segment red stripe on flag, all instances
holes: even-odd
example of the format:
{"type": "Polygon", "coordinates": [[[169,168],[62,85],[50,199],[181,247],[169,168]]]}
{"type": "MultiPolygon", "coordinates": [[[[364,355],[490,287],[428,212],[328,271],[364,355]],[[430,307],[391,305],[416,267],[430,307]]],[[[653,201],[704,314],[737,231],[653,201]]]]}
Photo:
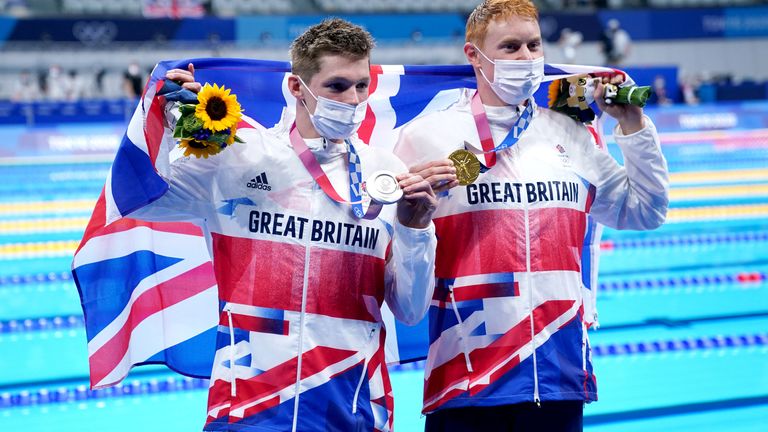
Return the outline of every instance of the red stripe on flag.
{"type": "MultiPolygon", "coordinates": [[[[154,166],[156,161],[162,141],[164,130],[164,114],[165,98],[161,96],[155,96],[150,103],[146,116],[146,120],[144,124],[144,133],[150,158],[154,166]]],[[[164,83],[164,80],[158,80],[155,87],[155,92],[159,92],[164,83]]],[[[142,98],[142,103],[146,102],[142,98]]]]}
{"type": "MultiPolygon", "coordinates": [[[[370,139],[376,123],[376,116],[370,105],[368,105],[365,118],[357,132],[358,137],[367,144],[370,144],[370,139]]],[[[372,65],[370,69],[371,80],[369,86],[369,96],[373,94],[376,91],[378,83],[379,75],[383,73],[382,67],[379,65],[372,65]]]]}
{"type": "MultiPolygon", "coordinates": [[[[214,263],[222,301],[254,306],[300,312],[301,306],[305,258],[304,246],[271,241],[232,237],[213,233],[214,263]]],[[[385,259],[362,254],[312,247],[310,255],[310,273],[305,312],[333,317],[364,320],[374,322],[374,318],[365,307],[364,296],[374,297],[379,305],[383,302],[385,259]]],[[[304,235],[309,235],[309,227],[305,227],[304,235]]]]}
{"type": "Polygon", "coordinates": [[[436,276],[440,278],[451,278],[479,274],[525,271],[525,232],[522,228],[524,215],[522,210],[487,210],[483,211],[468,212],[435,219],[436,233],[439,239],[436,258],[436,276]]]}
{"type": "Polygon", "coordinates": [[[456,302],[463,301],[487,298],[519,296],[519,282],[507,282],[505,283],[493,283],[477,285],[454,287],[454,297],[456,302]]]}
{"type": "Polygon", "coordinates": [[[138,227],[147,227],[154,231],[197,236],[203,237],[201,229],[197,226],[191,223],[175,222],[147,222],[130,218],[122,218],[103,228],[98,234],[98,236],[126,231],[138,227]]]}
{"type": "Polygon", "coordinates": [[[384,282],[385,260],[380,258],[362,254],[317,248],[313,248],[311,252],[309,278],[309,288],[307,296],[307,310],[317,314],[333,317],[363,320],[375,323],[376,319],[367,309],[364,297],[371,297],[376,300],[376,305],[381,306],[384,296],[384,282]]]}
{"type": "MultiPolygon", "coordinates": [[[[276,393],[290,386],[294,386],[296,382],[296,373],[298,365],[298,357],[295,357],[245,381],[237,378],[236,383],[238,394],[230,410],[234,411],[244,406],[276,393]]],[[[330,366],[355,355],[354,351],[344,350],[320,346],[302,354],[302,363],[301,380],[316,374],[330,366]]],[[[252,416],[265,408],[261,404],[245,409],[245,417],[252,416]]],[[[214,386],[224,386],[229,390],[229,383],[225,381],[217,381],[214,386]]]]}
{"type": "Polygon", "coordinates": [[[301,310],[303,276],[304,258],[304,247],[299,245],[235,237],[212,233],[213,242],[214,268],[216,273],[221,301],[268,308],[296,311],[301,310]]]}
{"type": "MultiPolygon", "coordinates": [[[[289,321],[285,320],[280,320],[260,317],[236,314],[231,314],[233,328],[250,331],[283,335],[288,335],[289,331],[289,321]]],[[[229,314],[223,313],[220,317],[219,325],[224,326],[229,326],[229,314]]]]}
{"type": "MultiPolygon", "coordinates": [[[[449,361],[431,371],[423,393],[425,401],[430,400],[445,389],[463,380],[470,379],[469,389],[471,394],[476,394],[488,385],[480,384],[489,372],[500,365],[504,364],[499,371],[495,371],[489,384],[519,363],[521,359],[512,354],[532,341],[530,319],[526,316],[502,336],[486,347],[473,350],[469,354],[473,372],[469,374],[463,354],[458,355],[449,361]]],[[[547,301],[533,310],[535,335],[568,311],[574,302],[570,301],[547,301]]],[[[424,407],[425,412],[434,410],[458,394],[451,392],[452,396],[444,396],[424,407]]]]}
{"type": "Polygon", "coordinates": [[[111,372],[119,363],[127,352],[132,333],[137,326],[147,318],[165,309],[202,292],[216,284],[210,262],[207,262],[172,279],[157,285],[141,294],[130,307],[130,311],[125,324],[112,338],[89,357],[91,376],[91,386],[93,387],[111,372]]]}
{"type": "Polygon", "coordinates": [[[221,380],[217,380],[209,387],[208,398],[208,413],[217,409],[217,417],[214,417],[208,414],[206,421],[206,425],[218,419],[229,415],[230,405],[230,398],[231,390],[228,382],[221,380]]]}
{"type": "Polygon", "coordinates": [[[601,140],[601,136],[595,128],[591,125],[587,126],[587,128],[590,133],[595,141],[596,146],[600,149],[605,149],[605,145],[602,139],[601,140]]]}
{"type": "MultiPolygon", "coordinates": [[[[526,271],[525,235],[523,210],[508,209],[468,212],[434,219],[438,239],[436,263],[436,277],[451,278],[478,274],[516,272],[526,271]]],[[[586,223],[584,212],[565,208],[541,208],[529,210],[531,249],[531,271],[579,271],[580,261],[586,223]]]]}
{"type": "Polygon", "coordinates": [[[105,192],[103,187],[101,193],[97,201],[81,241],[75,253],[75,256],[85,244],[93,237],[99,234],[99,230],[103,229],[106,222],[106,211],[105,192]]]}

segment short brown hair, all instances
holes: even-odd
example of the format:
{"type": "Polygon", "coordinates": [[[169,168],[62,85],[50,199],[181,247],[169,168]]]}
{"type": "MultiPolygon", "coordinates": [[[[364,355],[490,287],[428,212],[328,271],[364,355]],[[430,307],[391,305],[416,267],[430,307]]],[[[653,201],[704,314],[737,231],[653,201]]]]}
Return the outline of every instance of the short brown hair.
{"type": "Polygon", "coordinates": [[[370,53],[375,43],[370,33],[361,27],[339,18],[329,18],[309,28],[292,42],[290,50],[292,63],[292,72],[300,77],[308,83],[312,76],[320,70],[319,59],[324,55],[340,55],[353,60],[357,60],[370,57],[370,53]]]}
{"type": "Polygon", "coordinates": [[[476,44],[481,42],[486,36],[488,26],[491,21],[507,18],[511,16],[518,16],[531,19],[538,22],[539,17],[537,7],[529,0],[485,0],[473,10],[468,19],[466,25],[466,41],[471,42],[476,44]]]}

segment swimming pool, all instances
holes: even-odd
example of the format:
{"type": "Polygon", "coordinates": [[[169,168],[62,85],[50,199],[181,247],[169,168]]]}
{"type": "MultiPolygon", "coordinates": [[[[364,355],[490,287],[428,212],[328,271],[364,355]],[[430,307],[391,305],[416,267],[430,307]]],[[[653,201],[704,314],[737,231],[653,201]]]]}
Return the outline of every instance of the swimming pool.
{"type": "MultiPolygon", "coordinates": [[[[708,430],[763,431],[768,418],[768,129],[665,134],[663,142],[672,174],[672,200],[667,224],[655,231],[642,233],[607,230],[603,236],[598,307],[601,327],[590,333],[601,400],[586,407],[585,429],[593,432],[656,430],[671,431],[708,430]]],[[[161,367],[151,366],[136,368],[121,386],[99,391],[87,390],[87,347],[78,296],[69,272],[72,253],[78,242],[110,165],[106,162],[70,163],[37,163],[5,160],[0,176],[0,431],[125,431],[148,430],[179,431],[200,430],[205,416],[206,381],[184,378],[161,367]]],[[[396,404],[395,424],[398,431],[421,431],[423,420],[420,409],[422,371],[418,364],[402,366],[392,373],[396,404]]]]}

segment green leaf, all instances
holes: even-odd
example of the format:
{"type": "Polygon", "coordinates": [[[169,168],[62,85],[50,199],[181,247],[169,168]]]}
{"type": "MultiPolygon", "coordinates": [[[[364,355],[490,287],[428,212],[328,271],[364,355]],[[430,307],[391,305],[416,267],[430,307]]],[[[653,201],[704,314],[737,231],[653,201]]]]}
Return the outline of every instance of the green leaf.
{"type": "Polygon", "coordinates": [[[245,141],[240,138],[236,135],[235,134],[234,141],[240,143],[244,143],[245,141]]]}
{"type": "Polygon", "coordinates": [[[173,138],[181,138],[183,133],[183,126],[181,121],[178,121],[176,125],[173,134],[173,138]]]}
{"type": "Polygon", "coordinates": [[[183,104],[179,106],[179,109],[183,116],[191,114],[194,114],[196,107],[196,105],[192,104],[183,104]]]}
{"type": "Polygon", "coordinates": [[[208,141],[213,142],[219,144],[225,143],[228,137],[228,135],[219,133],[215,133],[208,138],[208,141]]]}
{"type": "Polygon", "coordinates": [[[181,139],[192,138],[192,132],[185,130],[181,122],[179,122],[176,127],[174,131],[173,137],[181,139]]]}
{"type": "Polygon", "coordinates": [[[190,115],[182,118],[179,122],[183,123],[183,129],[189,132],[194,132],[201,129],[203,126],[203,122],[194,115],[190,115]]]}

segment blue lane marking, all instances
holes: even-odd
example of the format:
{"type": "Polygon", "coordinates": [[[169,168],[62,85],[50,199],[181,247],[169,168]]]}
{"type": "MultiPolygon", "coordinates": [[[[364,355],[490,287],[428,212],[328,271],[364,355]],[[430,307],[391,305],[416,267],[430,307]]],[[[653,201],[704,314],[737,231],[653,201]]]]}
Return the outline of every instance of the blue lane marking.
{"type": "Polygon", "coordinates": [[[34,405],[41,405],[110,398],[146,395],[151,394],[208,389],[209,380],[186,377],[169,377],[161,380],[153,379],[144,381],[136,380],[118,384],[109,388],[93,390],[84,385],[74,387],[44,388],[33,391],[25,390],[13,393],[9,392],[0,393],[0,409],[34,405]]]}

